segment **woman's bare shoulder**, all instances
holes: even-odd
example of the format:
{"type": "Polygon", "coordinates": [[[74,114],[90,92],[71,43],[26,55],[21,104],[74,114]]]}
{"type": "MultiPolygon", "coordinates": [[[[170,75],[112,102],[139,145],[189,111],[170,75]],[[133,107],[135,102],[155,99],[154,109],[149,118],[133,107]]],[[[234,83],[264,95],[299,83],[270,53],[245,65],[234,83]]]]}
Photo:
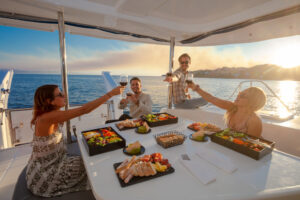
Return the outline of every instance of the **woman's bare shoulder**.
{"type": "MultiPolygon", "coordinates": [[[[49,122],[48,117],[49,112],[42,115],[37,118],[34,129],[35,131],[35,135],[38,136],[48,136],[52,134],[54,127],[55,129],[55,124],[49,122]]],[[[50,111],[53,112],[55,111],[50,111]]]]}
{"type": "Polygon", "coordinates": [[[262,123],[262,121],[260,117],[255,113],[254,113],[250,116],[249,120],[254,121],[252,122],[257,122],[262,123]]]}
{"type": "Polygon", "coordinates": [[[260,118],[257,114],[252,114],[249,118],[247,125],[248,127],[248,134],[258,137],[261,137],[262,131],[262,122],[260,118]]]}

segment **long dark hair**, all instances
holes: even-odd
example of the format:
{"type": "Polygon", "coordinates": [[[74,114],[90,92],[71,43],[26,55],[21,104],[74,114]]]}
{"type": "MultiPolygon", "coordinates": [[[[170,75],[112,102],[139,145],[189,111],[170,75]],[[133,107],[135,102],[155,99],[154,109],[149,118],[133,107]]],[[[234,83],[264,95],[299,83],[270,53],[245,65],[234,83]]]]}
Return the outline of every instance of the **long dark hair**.
{"type": "Polygon", "coordinates": [[[55,106],[53,106],[50,102],[55,99],[54,94],[54,92],[57,87],[58,89],[58,86],[56,85],[45,85],[41,86],[35,91],[34,100],[33,117],[31,121],[31,126],[35,124],[37,117],[40,116],[45,113],[55,110],[55,106]]]}

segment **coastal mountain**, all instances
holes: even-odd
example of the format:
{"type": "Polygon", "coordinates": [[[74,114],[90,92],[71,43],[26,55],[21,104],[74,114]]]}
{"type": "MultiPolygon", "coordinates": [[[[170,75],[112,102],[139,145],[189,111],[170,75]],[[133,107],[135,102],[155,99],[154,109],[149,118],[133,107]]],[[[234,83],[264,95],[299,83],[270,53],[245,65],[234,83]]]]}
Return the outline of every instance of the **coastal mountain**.
{"type": "Polygon", "coordinates": [[[263,64],[265,65],[257,65],[249,68],[241,67],[233,67],[235,68],[224,67],[213,70],[199,70],[193,71],[194,77],[220,78],[227,78],[250,79],[273,80],[295,80],[300,81],[300,66],[292,68],[283,68],[279,66],[275,65],[267,64],[263,64]]]}

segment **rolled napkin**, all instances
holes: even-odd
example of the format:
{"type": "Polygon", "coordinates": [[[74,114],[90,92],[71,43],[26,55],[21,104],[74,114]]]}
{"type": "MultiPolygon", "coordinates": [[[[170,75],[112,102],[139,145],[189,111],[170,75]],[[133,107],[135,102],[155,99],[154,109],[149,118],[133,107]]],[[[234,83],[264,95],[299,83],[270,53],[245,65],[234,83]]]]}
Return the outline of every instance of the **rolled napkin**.
{"type": "Polygon", "coordinates": [[[196,155],[207,161],[217,167],[223,170],[228,173],[232,173],[238,169],[237,166],[232,163],[231,159],[228,158],[228,157],[221,153],[210,149],[204,148],[198,148],[196,151],[196,155]]]}
{"type": "Polygon", "coordinates": [[[208,184],[215,181],[216,179],[216,173],[211,170],[211,169],[204,165],[198,160],[180,160],[181,162],[191,173],[193,175],[197,178],[204,184],[208,184]]]}

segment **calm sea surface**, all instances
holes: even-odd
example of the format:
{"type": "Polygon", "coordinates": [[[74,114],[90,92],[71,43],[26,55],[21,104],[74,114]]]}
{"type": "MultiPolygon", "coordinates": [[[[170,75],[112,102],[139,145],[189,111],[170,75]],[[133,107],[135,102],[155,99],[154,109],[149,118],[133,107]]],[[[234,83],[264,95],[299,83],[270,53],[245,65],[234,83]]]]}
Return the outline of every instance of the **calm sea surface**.
{"type": "MultiPolygon", "coordinates": [[[[45,84],[56,84],[61,87],[61,75],[25,74],[14,74],[8,106],[10,108],[27,108],[33,106],[33,96],[36,89],[38,87],[45,84]]],[[[105,94],[103,78],[99,75],[68,75],[69,97],[70,104],[80,104],[85,103],[98,97],[105,94]]],[[[264,81],[282,100],[292,110],[298,115],[300,115],[300,81],[264,81]]],[[[162,81],[163,77],[146,76],[141,78],[142,82],[143,91],[151,95],[153,103],[153,112],[159,112],[162,107],[166,107],[167,103],[167,83],[162,81]]],[[[203,89],[220,98],[228,99],[243,79],[227,79],[205,78],[194,78],[194,81],[199,84],[203,89]]],[[[274,112],[281,115],[285,114],[286,110],[275,98],[268,96],[268,102],[264,108],[265,110],[274,112]]],[[[255,84],[252,86],[257,86],[263,88],[267,95],[272,95],[262,84],[255,84]]],[[[114,76],[115,81],[119,82],[119,76],[114,76]]],[[[192,97],[198,97],[198,95],[192,92],[192,97]]],[[[232,100],[236,97],[236,93],[231,99],[232,100]]],[[[244,84],[245,87],[250,85],[248,84],[244,84]]]]}

